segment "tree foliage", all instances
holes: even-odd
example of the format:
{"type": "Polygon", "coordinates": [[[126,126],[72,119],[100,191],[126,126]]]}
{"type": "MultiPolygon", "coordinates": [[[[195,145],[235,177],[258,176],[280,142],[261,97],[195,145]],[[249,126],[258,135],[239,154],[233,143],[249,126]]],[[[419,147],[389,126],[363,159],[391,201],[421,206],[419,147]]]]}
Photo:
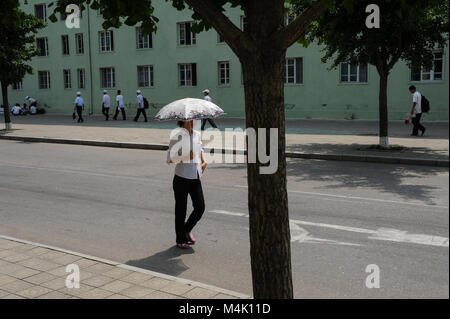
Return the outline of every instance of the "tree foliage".
{"type": "Polygon", "coordinates": [[[448,18],[449,0],[347,0],[345,1],[334,1],[329,10],[319,18],[309,37],[310,40],[317,40],[319,44],[325,47],[323,61],[332,60],[334,68],[341,62],[348,61],[355,63],[368,63],[389,72],[399,60],[403,60],[410,64],[419,65],[430,67],[433,59],[432,50],[438,47],[444,47],[448,39],[448,29],[449,25],[448,18]],[[374,28],[370,29],[366,27],[366,19],[368,15],[364,9],[370,4],[376,4],[380,7],[381,25],[379,29],[374,28]]]}
{"type": "Polygon", "coordinates": [[[26,73],[30,74],[34,71],[31,66],[27,64],[37,53],[35,42],[35,34],[39,29],[44,27],[45,23],[31,14],[27,14],[20,9],[18,0],[1,0],[0,7],[2,13],[0,16],[0,71],[0,80],[3,85],[9,85],[21,81],[26,73]]]}

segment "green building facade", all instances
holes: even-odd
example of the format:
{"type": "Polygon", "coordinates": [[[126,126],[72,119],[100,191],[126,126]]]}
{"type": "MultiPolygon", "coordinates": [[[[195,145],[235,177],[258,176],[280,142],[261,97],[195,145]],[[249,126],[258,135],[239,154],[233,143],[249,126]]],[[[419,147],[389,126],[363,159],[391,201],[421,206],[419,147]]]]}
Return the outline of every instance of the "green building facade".
{"type": "MultiPolygon", "coordinates": [[[[155,2],[155,13],[160,19],[157,33],[150,36],[140,36],[140,28],[124,26],[111,32],[103,32],[101,12],[90,9],[83,11],[79,28],[68,28],[63,20],[53,23],[48,20],[53,8],[45,7],[51,0],[30,0],[22,6],[23,10],[47,19],[48,26],[37,35],[40,54],[31,61],[35,74],[26,76],[22,82],[9,88],[9,103],[24,103],[25,96],[30,96],[38,100],[38,106],[46,108],[47,112],[57,114],[71,114],[77,90],[81,92],[90,114],[100,114],[103,89],[107,90],[113,101],[117,89],[121,90],[129,111],[133,113],[136,106],[136,90],[140,89],[150,102],[158,107],[177,99],[187,97],[201,97],[204,89],[209,89],[214,102],[221,106],[229,117],[244,117],[244,91],[240,62],[229,47],[221,41],[216,31],[212,30],[195,35],[190,32],[191,11],[178,11],[165,1],[155,2]]],[[[286,117],[291,118],[322,119],[357,119],[378,120],[378,75],[374,66],[354,66],[344,63],[337,69],[329,70],[330,65],[321,63],[322,51],[314,43],[307,48],[295,43],[287,52],[285,88],[286,117]]],[[[408,87],[413,84],[431,101],[432,111],[425,116],[427,120],[448,121],[449,102],[448,87],[449,68],[448,70],[448,47],[435,51],[435,65],[432,70],[410,69],[403,61],[397,64],[390,76],[388,94],[389,119],[394,120],[404,119],[412,104],[408,87]]],[[[236,25],[245,28],[245,20],[242,11],[235,9],[228,9],[227,14],[236,25]]],[[[155,114],[157,110],[150,107],[151,114],[155,114]]]]}

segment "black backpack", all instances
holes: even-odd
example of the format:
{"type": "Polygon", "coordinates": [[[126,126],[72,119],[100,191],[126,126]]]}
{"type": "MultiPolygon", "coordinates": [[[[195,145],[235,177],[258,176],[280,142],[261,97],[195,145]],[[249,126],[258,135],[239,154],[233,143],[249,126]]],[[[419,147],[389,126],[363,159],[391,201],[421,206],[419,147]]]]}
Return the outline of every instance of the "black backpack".
{"type": "Polygon", "coordinates": [[[421,102],[421,106],[422,112],[427,113],[430,111],[430,103],[428,99],[423,95],[422,94],[421,102]]]}
{"type": "Polygon", "coordinates": [[[148,100],[144,97],[144,108],[147,109],[149,108],[149,104],[148,100]]]}

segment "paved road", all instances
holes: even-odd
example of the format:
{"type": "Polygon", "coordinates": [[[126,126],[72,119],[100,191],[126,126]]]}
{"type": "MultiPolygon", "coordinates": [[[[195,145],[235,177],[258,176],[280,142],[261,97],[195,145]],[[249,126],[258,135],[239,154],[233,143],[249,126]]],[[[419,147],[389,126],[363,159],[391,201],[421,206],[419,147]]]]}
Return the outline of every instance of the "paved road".
{"type": "MultiPolygon", "coordinates": [[[[343,135],[368,136],[378,136],[379,128],[378,121],[350,120],[328,120],[286,119],[286,133],[291,134],[343,135]]],[[[152,119],[151,114],[155,115],[155,110],[151,109],[149,116],[150,121],[148,123],[140,122],[136,123],[132,121],[134,114],[134,109],[130,113],[127,121],[118,120],[116,121],[105,121],[103,116],[86,116],[83,126],[106,127],[145,128],[174,129],[174,122],[158,122],[152,119]]],[[[12,123],[17,124],[62,125],[69,125],[80,126],[76,122],[72,120],[71,114],[65,116],[57,115],[49,115],[30,116],[22,116],[12,117],[12,123]]],[[[426,137],[436,139],[449,139],[449,125],[448,121],[438,122],[428,122],[425,116],[423,121],[427,129],[426,137]]],[[[399,138],[410,138],[411,128],[404,125],[403,121],[391,121],[389,124],[389,133],[390,137],[399,138]]],[[[245,119],[235,118],[221,118],[216,120],[216,122],[220,129],[229,128],[245,128],[245,119]]],[[[0,124],[4,121],[2,115],[0,115],[0,124]]]]}
{"type": "MultiPolygon", "coordinates": [[[[195,232],[198,242],[193,250],[184,252],[174,248],[173,199],[171,188],[172,168],[164,164],[165,152],[129,150],[64,145],[36,144],[0,141],[0,234],[7,235],[73,250],[249,294],[251,290],[247,209],[246,172],[242,165],[211,165],[203,180],[208,211],[195,232]]],[[[296,298],[448,298],[449,294],[449,195],[449,169],[378,164],[292,160],[288,164],[293,272],[296,298]],[[367,289],[365,285],[368,264],[377,264],[380,269],[380,289],[367,289]]]]}

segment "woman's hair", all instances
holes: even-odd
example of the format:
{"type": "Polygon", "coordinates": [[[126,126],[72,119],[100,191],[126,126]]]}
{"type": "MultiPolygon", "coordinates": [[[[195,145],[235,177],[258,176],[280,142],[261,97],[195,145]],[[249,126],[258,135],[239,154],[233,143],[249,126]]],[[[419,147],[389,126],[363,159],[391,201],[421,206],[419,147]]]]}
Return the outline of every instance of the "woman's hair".
{"type": "Polygon", "coordinates": [[[184,123],[186,122],[183,121],[178,121],[177,124],[179,127],[184,127],[184,123]]]}

